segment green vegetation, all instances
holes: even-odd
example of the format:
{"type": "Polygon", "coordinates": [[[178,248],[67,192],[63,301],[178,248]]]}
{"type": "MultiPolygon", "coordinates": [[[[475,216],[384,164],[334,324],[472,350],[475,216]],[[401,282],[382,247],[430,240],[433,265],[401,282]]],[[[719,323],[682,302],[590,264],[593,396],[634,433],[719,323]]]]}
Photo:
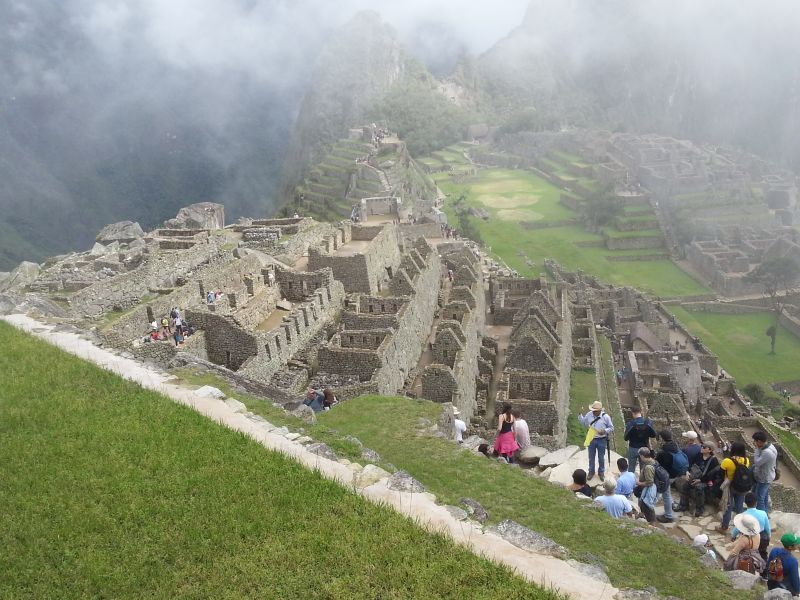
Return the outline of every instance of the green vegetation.
{"type": "Polygon", "coordinates": [[[412,155],[424,155],[460,140],[470,121],[470,114],[450,101],[436,89],[438,84],[423,68],[419,66],[419,72],[408,74],[395,84],[383,98],[370,111],[368,117],[374,121],[383,123],[392,131],[397,132],[401,139],[405,140],[412,155]]]}
{"type": "MultiPolygon", "coordinates": [[[[559,202],[561,190],[529,171],[502,169],[486,169],[460,183],[455,183],[448,174],[440,173],[435,178],[439,186],[451,199],[444,208],[453,223],[456,217],[452,202],[463,195],[465,206],[486,209],[492,217],[487,220],[474,220],[484,244],[491,253],[525,276],[536,276],[543,272],[543,259],[552,258],[568,269],[582,269],[606,282],[618,285],[630,285],[657,296],[687,296],[708,293],[708,289],[685,273],[669,260],[613,262],[606,259],[612,257],[650,255],[660,249],[626,250],[609,250],[604,247],[602,235],[585,231],[577,222],[578,214],[559,202]],[[577,224],[535,229],[536,224],[575,219],[577,224]],[[593,242],[601,247],[578,247],[576,243],[593,242]],[[534,260],[535,267],[528,266],[527,259],[534,260]]],[[[654,233],[653,232],[618,232],[621,237],[654,233]]]]}
{"type": "Polygon", "coordinates": [[[600,398],[615,424],[612,449],[620,454],[625,455],[623,449],[627,447],[624,437],[624,420],[622,410],[617,393],[612,350],[610,340],[604,336],[598,336],[599,361],[602,371],[600,379],[601,385],[601,394],[600,398]]]}
{"type": "MultiPolygon", "coordinates": [[[[0,322],[0,430],[3,442],[0,446],[0,500],[5,518],[0,533],[0,596],[7,598],[149,597],[390,598],[523,598],[556,600],[559,596],[536,586],[450,542],[445,536],[426,533],[407,519],[373,504],[249,439],[166,399],[12,329],[0,322]]],[[[350,418],[349,410],[336,416],[350,418]]]]}
{"type": "Polygon", "coordinates": [[[585,439],[586,429],[578,422],[578,416],[584,413],[587,407],[598,399],[597,378],[594,369],[573,369],[571,373],[569,415],[567,421],[567,444],[572,444],[582,446],[585,439]]]}
{"type": "Polygon", "coordinates": [[[743,314],[719,314],[703,312],[691,312],[679,307],[671,307],[678,319],[713,352],[719,357],[720,363],[737,381],[741,387],[751,383],[767,383],[797,379],[800,360],[800,339],[780,325],[776,343],[776,355],[770,355],[770,339],[766,334],[767,329],[774,325],[774,318],[771,312],[743,314]]]}
{"type": "MultiPolygon", "coordinates": [[[[412,474],[443,502],[456,505],[463,496],[472,497],[488,509],[492,523],[510,518],[552,538],[566,547],[577,560],[589,560],[589,553],[599,558],[607,568],[614,584],[627,587],[654,586],[664,593],[679,594],[685,600],[747,598],[746,594],[736,595],[718,573],[703,568],[691,550],[662,535],[634,537],[617,522],[602,514],[580,509],[578,500],[564,490],[467,451],[443,439],[419,434],[420,423],[436,422],[441,410],[439,405],[426,401],[412,401],[407,398],[371,397],[350,400],[341,404],[334,410],[320,415],[315,425],[304,425],[306,433],[331,445],[345,436],[355,436],[366,446],[377,451],[385,461],[412,474]],[[647,556],[670,555],[672,561],[655,571],[647,556]],[[697,588],[687,592],[684,588],[690,585],[697,588]]],[[[262,413],[273,423],[297,426],[297,420],[282,413],[267,402],[231,391],[231,395],[245,403],[251,411],[262,413]]],[[[187,375],[196,383],[216,385],[228,393],[228,389],[213,376],[187,375]]],[[[587,379],[581,382],[592,401],[596,398],[587,379]]],[[[594,374],[578,371],[578,378],[594,374]]]]}

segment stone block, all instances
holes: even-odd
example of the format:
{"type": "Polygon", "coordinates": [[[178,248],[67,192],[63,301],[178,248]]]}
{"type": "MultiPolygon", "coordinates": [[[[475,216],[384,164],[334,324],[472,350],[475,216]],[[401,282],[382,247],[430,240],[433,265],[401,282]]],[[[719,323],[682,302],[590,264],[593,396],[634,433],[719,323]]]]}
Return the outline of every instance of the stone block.
{"type": "Polygon", "coordinates": [[[227,398],[225,401],[226,405],[228,406],[236,412],[243,413],[247,411],[247,408],[245,404],[239,401],[232,398],[227,398]]]}
{"type": "Polygon", "coordinates": [[[308,451],[312,453],[327,459],[336,461],[338,458],[334,451],[326,444],[322,443],[315,443],[307,446],[308,451]]]}
{"type": "Polygon", "coordinates": [[[206,385],[199,388],[194,392],[196,396],[205,397],[209,397],[221,399],[226,397],[222,391],[215,387],[206,385]]]}
{"type": "Polygon", "coordinates": [[[571,445],[546,454],[540,458],[539,465],[545,467],[555,467],[567,461],[576,453],[580,450],[578,446],[574,445],[571,445]]]}
{"type": "Polygon", "coordinates": [[[567,552],[565,548],[552,540],[535,532],[528,528],[510,519],[506,519],[490,529],[492,531],[519,548],[539,554],[544,554],[560,558],[566,558],[567,552]]]}
{"type": "Polygon", "coordinates": [[[518,459],[520,463],[534,466],[539,464],[542,457],[546,456],[550,452],[545,448],[534,446],[530,446],[519,454],[518,459]]]}
{"type": "Polygon", "coordinates": [[[408,472],[402,471],[398,471],[389,477],[388,488],[397,491],[415,493],[421,493],[426,491],[425,486],[411,476],[408,472]]]}
{"type": "Polygon", "coordinates": [[[383,479],[390,477],[390,473],[381,468],[374,465],[368,464],[357,474],[356,473],[355,482],[356,487],[361,488],[367,487],[383,479]]]}
{"type": "Polygon", "coordinates": [[[758,574],[751,574],[744,571],[735,570],[724,572],[731,582],[734,589],[743,590],[751,590],[761,578],[758,574]]]}
{"type": "Polygon", "coordinates": [[[480,503],[470,498],[462,497],[459,501],[465,508],[469,516],[482,523],[489,519],[489,514],[480,503]]]}

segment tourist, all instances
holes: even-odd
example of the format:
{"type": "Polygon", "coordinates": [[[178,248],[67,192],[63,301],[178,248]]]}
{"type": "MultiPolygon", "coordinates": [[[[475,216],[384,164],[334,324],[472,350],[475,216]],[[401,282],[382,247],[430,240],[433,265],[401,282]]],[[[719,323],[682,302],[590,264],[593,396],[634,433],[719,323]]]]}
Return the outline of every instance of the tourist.
{"type": "Polygon", "coordinates": [[[492,458],[492,457],[489,453],[489,447],[487,443],[482,443],[478,446],[477,450],[480,454],[484,455],[487,458],[492,458]]]}
{"type": "Polygon", "coordinates": [[[526,421],[521,418],[521,412],[517,409],[513,409],[512,414],[515,418],[515,431],[517,444],[518,444],[521,451],[531,446],[529,427],[526,421]]]}
{"type": "Polygon", "coordinates": [[[591,488],[587,485],[587,473],[582,469],[576,469],[572,475],[573,483],[568,485],[567,489],[577,494],[579,493],[589,498],[593,496],[591,488]]]}
{"type": "Polygon", "coordinates": [[[732,443],[730,449],[730,457],[724,459],[720,465],[725,474],[725,479],[722,484],[723,494],[723,502],[726,495],[728,496],[727,508],[724,513],[721,525],[717,530],[722,533],[727,532],[733,511],[737,514],[743,512],[744,499],[747,492],[751,491],[754,483],[750,469],[750,462],[746,455],[746,450],[744,442],[737,441],[732,443]]]}
{"type": "Polygon", "coordinates": [[[183,333],[183,325],[182,320],[179,315],[174,318],[174,324],[176,331],[183,333]]]}
{"type": "Polygon", "coordinates": [[[617,466],[620,473],[616,486],[615,493],[630,498],[636,487],[636,476],[629,470],[628,461],[624,458],[619,458],[617,461],[617,466]]]}
{"type": "Polygon", "coordinates": [[[655,483],[655,461],[652,457],[651,449],[645,447],[641,447],[638,453],[641,465],[639,479],[637,484],[639,500],[638,502],[640,511],[644,516],[648,523],[656,523],[655,505],[657,498],[657,491],[655,483]]]}
{"type": "Polygon", "coordinates": [[[690,466],[700,460],[701,449],[701,445],[699,441],[697,431],[690,430],[682,433],[682,438],[688,441],[682,449],[688,460],[690,466]]]}
{"type": "Polygon", "coordinates": [[[466,431],[467,428],[465,422],[459,418],[460,412],[457,408],[453,408],[453,415],[454,419],[453,422],[454,440],[459,444],[463,443],[463,435],[466,431]]]}
{"type": "Polygon", "coordinates": [[[587,436],[587,440],[591,439],[588,447],[589,451],[589,470],[588,477],[590,481],[595,475],[595,455],[597,455],[598,465],[597,473],[602,481],[604,479],[605,467],[605,455],[608,443],[608,436],[613,432],[614,428],[610,416],[603,411],[602,405],[599,401],[595,401],[592,405],[587,413],[579,417],[580,423],[589,429],[587,436]]]}
{"type": "Polygon", "coordinates": [[[512,413],[512,408],[510,404],[505,404],[498,418],[497,434],[494,444],[494,448],[499,455],[507,459],[509,463],[513,462],[514,453],[519,449],[516,439],[514,427],[515,425],[515,419],[512,413]]]}
{"type": "Polygon", "coordinates": [[[739,514],[734,519],[734,524],[740,533],[733,545],[724,566],[726,571],[743,570],[752,574],[759,574],[766,567],[766,562],[758,552],[761,527],[757,519],[751,515],[739,514]]]}
{"type": "Polygon", "coordinates": [[[330,388],[325,388],[322,394],[323,395],[322,406],[323,410],[327,411],[329,410],[338,403],[338,399],[330,388]]]}
{"type": "Polygon", "coordinates": [[[774,445],[768,442],[766,434],[762,431],[757,431],[752,435],[752,439],[756,448],[753,463],[753,477],[755,481],[755,487],[754,489],[757,500],[757,507],[763,511],[768,512],[769,508],[769,489],[771,484],[776,478],[777,450],[774,445]]]}
{"type": "Polygon", "coordinates": [[[694,537],[692,545],[694,547],[703,549],[705,554],[709,555],[713,560],[717,561],[717,556],[715,552],[711,548],[710,539],[707,534],[699,534],[694,537]]]}
{"type": "Polygon", "coordinates": [[[151,324],[151,330],[158,330],[158,324],[156,320],[154,319],[151,324]]]}
{"type": "Polygon", "coordinates": [[[173,333],[173,337],[175,342],[176,347],[183,345],[184,339],[181,333],[177,328],[173,333]]]}
{"type": "Polygon", "coordinates": [[[323,411],[323,405],[324,397],[323,393],[319,391],[312,388],[308,388],[306,398],[303,402],[303,404],[310,407],[315,413],[323,411]]]}
{"type": "MultiPolygon", "coordinates": [[[[759,553],[765,561],[767,558],[767,549],[769,546],[771,534],[771,527],[767,512],[756,508],[757,499],[755,494],[750,492],[745,495],[745,503],[748,508],[741,515],[749,515],[753,517],[759,522],[760,528],[760,541],[758,549],[759,553]]],[[[738,529],[734,527],[732,534],[733,539],[736,540],[740,533],[738,529]]]]}
{"type": "Polygon", "coordinates": [[[214,304],[215,300],[215,295],[213,291],[209,291],[206,296],[206,300],[208,305],[210,305],[214,304]]]}
{"type": "Polygon", "coordinates": [[[169,321],[167,317],[163,317],[161,321],[162,329],[162,333],[164,337],[167,337],[172,334],[172,332],[169,321]]]}
{"type": "Polygon", "coordinates": [[[695,507],[694,517],[699,517],[703,515],[705,503],[713,494],[721,473],[718,459],[714,455],[714,446],[709,443],[705,443],[700,446],[700,458],[692,464],[686,478],[676,487],[680,493],[680,504],[677,510],[684,511],[689,510],[689,504],[693,498],[695,507]]]}
{"type": "Polygon", "coordinates": [[[781,546],[774,547],[768,557],[766,570],[768,590],[779,588],[788,590],[794,596],[800,596],[800,576],[798,572],[798,561],[792,554],[797,548],[800,543],[800,538],[792,533],[786,533],[781,538],[781,546]]]}
{"type": "Polygon", "coordinates": [[[633,512],[633,508],[630,502],[624,495],[616,493],[617,482],[611,475],[603,482],[604,495],[595,498],[595,502],[601,504],[607,513],[614,518],[620,518],[624,515],[631,515],[633,512]]]}
{"type": "Polygon", "coordinates": [[[638,456],[638,452],[641,447],[650,447],[650,439],[654,439],[657,435],[650,420],[643,417],[640,409],[636,406],[632,411],[632,418],[626,425],[624,436],[624,440],[628,442],[628,458],[629,468],[632,473],[636,471],[638,456]]]}
{"type": "Polygon", "coordinates": [[[659,435],[662,441],[662,445],[656,456],[656,460],[669,474],[670,482],[663,494],[664,514],[659,516],[657,520],[662,523],[671,523],[674,519],[672,500],[671,487],[672,483],[677,479],[685,476],[689,466],[687,457],[673,440],[672,432],[669,430],[662,430],[659,435]]]}
{"type": "Polygon", "coordinates": [[[157,329],[153,329],[150,334],[149,341],[156,342],[154,341],[158,341],[162,338],[161,337],[157,329]]]}

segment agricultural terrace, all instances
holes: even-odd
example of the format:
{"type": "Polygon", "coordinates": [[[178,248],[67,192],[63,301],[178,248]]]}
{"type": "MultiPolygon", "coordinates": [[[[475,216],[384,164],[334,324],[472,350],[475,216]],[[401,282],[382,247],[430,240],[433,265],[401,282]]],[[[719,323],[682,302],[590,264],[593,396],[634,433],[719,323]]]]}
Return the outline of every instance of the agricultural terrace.
{"type": "MultiPolygon", "coordinates": [[[[577,220],[579,214],[560,203],[561,189],[529,171],[491,168],[479,170],[475,176],[458,178],[458,184],[448,172],[435,173],[434,177],[441,190],[449,196],[444,208],[451,222],[458,223],[454,203],[463,196],[466,207],[486,210],[489,214],[489,219],[471,217],[485,244],[498,257],[525,276],[534,276],[542,272],[544,258],[552,258],[571,270],[581,269],[608,283],[633,286],[657,296],[687,296],[708,293],[708,289],[686,274],[668,259],[625,261],[613,260],[627,256],[652,256],[659,249],[610,250],[606,248],[603,235],[588,232],[577,220]],[[559,226],[540,227],[549,222],[559,222],[559,226]],[[561,224],[566,221],[574,224],[561,224]]],[[[606,231],[609,237],[653,236],[661,234],[658,230],[623,232],[610,227],[606,231]]],[[[638,207],[632,211],[632,217],[641,216],[637,212],[649,213],[647,208],[638,207]]]]}
{"type": "Polygon", "coordinates": [[[0,323],[0,470],[3,523],[0,536],[0,598],[158,597],[279,598],[521,598],[557,600],[561,597],[532,584],[458,546],[442,535],[431,535],[397,513],[375,505],[251,440],[171,401],[0,323]]]}
{"type": "Polygon", "coordinates": [[[737,380],[737,384],[741,388],[750,383],[767,384],[773,382],[796,380],[800,375],[800,339],[780,325],[776,341],[776,355],[770,355],[770,340],[764,332],[774,323],[774,316],[771,312],[740,314],[722,314],[703,312],[692,312],[680,307],[670,307],[677,318],[714,353],[718,355],[721,365],[737,380]]]}

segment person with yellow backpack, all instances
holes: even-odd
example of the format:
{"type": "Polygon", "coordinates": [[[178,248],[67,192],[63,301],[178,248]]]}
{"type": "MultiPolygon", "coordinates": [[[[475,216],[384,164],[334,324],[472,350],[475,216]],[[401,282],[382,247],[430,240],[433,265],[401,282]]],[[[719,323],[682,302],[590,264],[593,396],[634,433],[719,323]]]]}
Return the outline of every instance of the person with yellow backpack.
{"type": "Polygon", "coordinates": [[[729,498],[723,517],[721,526],[716,529],[723,534],[727,532],[733,512],[738,514],[743,512],[745,495],[752,490],[755,482],[750,466],[750,462],[746,455],[746,448],[744,442],[738,441],[731,444],[730,457],[723,460],[720,467],[725,474],[725,478],[722,485],[723,493],[723,499],[727,493],[729,498]]]}

